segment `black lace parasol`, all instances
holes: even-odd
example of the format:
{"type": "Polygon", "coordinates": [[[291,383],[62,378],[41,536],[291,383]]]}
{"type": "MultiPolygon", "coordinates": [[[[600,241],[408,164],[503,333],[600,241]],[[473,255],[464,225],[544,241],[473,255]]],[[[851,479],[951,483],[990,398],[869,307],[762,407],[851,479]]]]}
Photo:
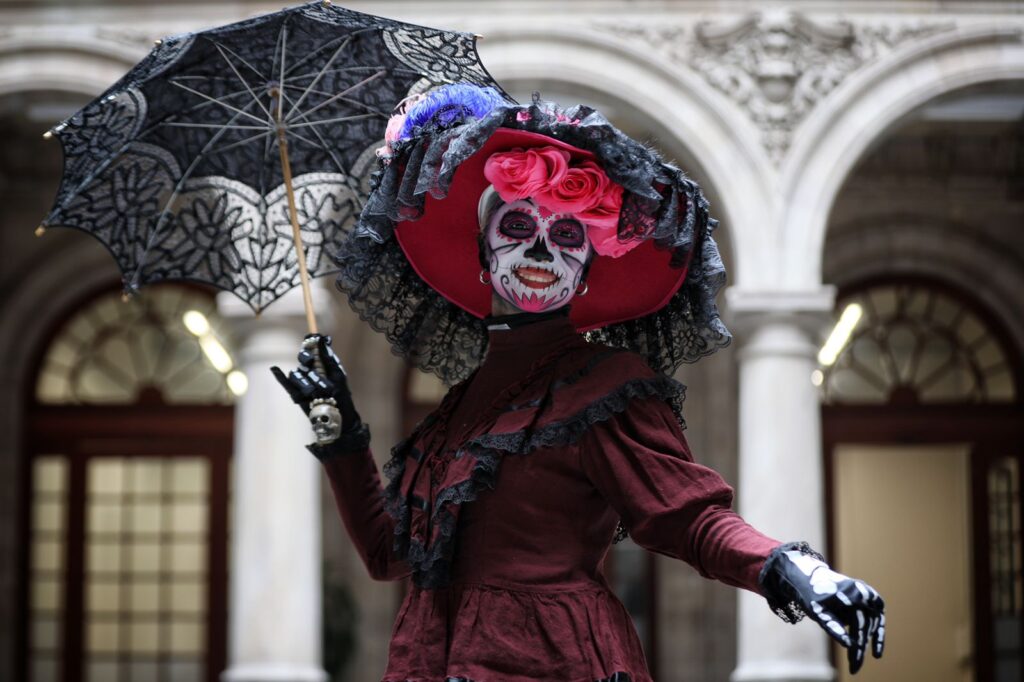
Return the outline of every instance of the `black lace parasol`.
{"type": "Polygon", "coordinates": [[[109,90],[49,132],[62,143],[66,166],[54,205],[40,227],[61,226],[87,231],[103,242],[118,262],[129,294],[144,284],[164,280],[191,280],[232,291],[258,312],[300,282],[302,260],[293,244],[301,239],[309,276],[334,272],[336,251],[362,208],[369,175],[376,168],[375,149],[380,146],[391,111],[405,98],[440,84],[463,81],[498,88],[479,61],[473,35],[426,28],[347,10],[319,1],[205,31],[166,38],[109,90]]]}

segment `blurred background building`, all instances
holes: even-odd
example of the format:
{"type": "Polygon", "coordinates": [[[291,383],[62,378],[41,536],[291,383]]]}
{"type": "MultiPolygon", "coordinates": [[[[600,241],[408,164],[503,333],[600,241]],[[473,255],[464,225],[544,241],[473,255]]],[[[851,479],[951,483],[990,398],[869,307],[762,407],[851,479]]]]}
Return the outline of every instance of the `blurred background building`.
{"type": "MultiPolygon", "coordinates": [[[[649,140],[704,185],[722,225],[718,235],[732,280],[720,302],[736,342],[678,375],[688,385],[687,434],[696,456],[735,483],[740,511],[766,534],[821,546],[837,569],[875,584],[888,601],[890,649],[857,677],[865,682],[1016,682],[1022,679],[1021,469],[1024,464],[1024,2],[879,0],[788,2],[632,0],[398,1],[348,2],[352,9],[484,34],[480,49],[491,72],[521,101],[537,89],[548,99],[594,104],[631,135],[649,140]]],[[[290,365],[304,328],[300,304],[286,298],[255,320],[239,302],[190,285],[156,285],[125,304],[112,260],[89,236],[57,230],[32,236],[56,190],[62,153],[40,135],[119,78],[160,36],[229,22],[280,7],[267,1],[0,1],[0,681],[147,682],[378,680],[402,585],[371,582],[346,538],[314,461],[303,448],[309,429],[266,370],[270,364],[290,365]]],[[[845,680],[844,657],[813,624],[785,625],[756,596],[703,580],[689,567],[623,542],[608,556],[609,575],[633,614],[658,682],[845,680]]],[[[372,427],[378,460],[441,397],[443,386],[404,365],[324,281],[317,293],[322,318],[348,368],[361,412],[372,427]]]]}

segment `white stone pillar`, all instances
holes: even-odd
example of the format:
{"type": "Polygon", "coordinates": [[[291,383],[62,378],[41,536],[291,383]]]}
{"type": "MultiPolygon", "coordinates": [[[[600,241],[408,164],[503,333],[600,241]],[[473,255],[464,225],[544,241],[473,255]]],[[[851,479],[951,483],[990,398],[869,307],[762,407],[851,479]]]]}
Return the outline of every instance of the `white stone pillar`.
{"type": "MultiPolygon", "coordinates": [[[[294,405],[268,369],[276,364],[286,371],[294,367],[300,343],[306,331],[301,295],[297,288],[270,306],[257,319],[246,305],[229,293],[217,296],[219,313],[231,322],[236,338],[238,364],[248,377],[248,390],[236,403],[234,457],[228,647],[228,668],[222,675],[223,682],[323,682],[328,678],[322,667],[322,635],[321,532],[319,463],[303,446],[312,440],[310,427],[300,409],[294,405]]],[[[320,325],[328,329],[328,319],[319,319],[320,325]]]]}
{"type": "MultiPolygon", "coordinates": [[[[784,541],[804,540],[824,552],[825,541],[820,409],[818,394],[811,380],[820,339],[833,309],[834,291],[828,288],[812,292],[747,292],[735,289],[726,291],[733,331],[739,343],[739,448],[738,509],[747,521],[763,532],[784,541]]],[[[731,677],[732,682],[817,682],[833,680],[835,672],[828,661],[828,638],[818,625],[806,619],[795,626],[784,622],[771,611],[762,597],[742,590],[738,602],[738,665],[731,677]]]]}

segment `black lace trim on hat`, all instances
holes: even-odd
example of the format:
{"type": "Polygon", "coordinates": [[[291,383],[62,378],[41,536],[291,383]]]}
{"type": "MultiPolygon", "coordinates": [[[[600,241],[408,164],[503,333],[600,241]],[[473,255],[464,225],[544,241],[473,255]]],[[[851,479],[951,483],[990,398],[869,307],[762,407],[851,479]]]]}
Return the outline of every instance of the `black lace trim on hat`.
{"type": "Polygon", "coordinates": [[[395,551],[413,567],[413,582],[421,588],[436,589],[447,585],[454,552],[454,540],[457,519],[450,508],[475,500],[480,491],[494,488],[500,463],[505,455],[524,455],[539,448],[562,446],[576,442],[589,427],[624,411],[632,401],[655,397],[671,402],[681,400],[686,387],[668,376],[657,376],[630,380],[593,402],[571,417],[533,430],[526,429],[506,434],[484,434],[466,442],[456,456],[472,456],[476,460],[469,478],[439,492],[430,511],[433,525],[438,528],[438,533],[429,546],[410,537],[411,507],[400,491],[401,481],[415,436],[411,437],[395,448],[384,470],[391,479],[385,491],[385,507],[395,520],[395,551]]]}
{"type": "Polygon", "coordinates": [[[589,333],[587,339],[638,352],[654,370],[671,375],[681,364],[694,361],[729,344],[731,336],[720,319],[714,298],[726,279],[724,266],[712,234],[718,223],[708,214],[708,204],[698,185],[672,164],[665,163],[656,152],[619,131],[603,115],[583,105],[564,110],[535,98],[532,104],[500,106],[483,118],[395,143],[395,157],[373,176],[370,194],[356,226],[340,250],[337,286],[348,294],[350,304],[360,317],[388,338],[394,351],[450,385],[466,377],[483,359],[487,336],[479,320],[441,296],[416,275],[393,235],[395,222],[421,218],[426,195],[445,198],[457,167],[480,149],[499,127],[538,132],[593,153],[609,177],[626,189],[619,229],[620,240],[652,239],[660,249],[671,251],[673,268],[690,262],[686,281],[665,308],[639,319],[615,324],[589,333]],[[647,212],[658,206],[655,216],[647,212]]]}
{"type": "Polygon", "coordinates": [[[797,551],[805,555],[811,556],[821,561],[825,561],[824,556],[812,548],[806,541],[784,543],[772,550],[759,573],[758,584],[767,599],[769,606],[778,617],[788,623],[796,623],[803,619],[806,613],[797,601],[778,593],[766,583],[766,579],[775,569],[775,563],[780,560],[783,553],[789,551],[797,551]]]}

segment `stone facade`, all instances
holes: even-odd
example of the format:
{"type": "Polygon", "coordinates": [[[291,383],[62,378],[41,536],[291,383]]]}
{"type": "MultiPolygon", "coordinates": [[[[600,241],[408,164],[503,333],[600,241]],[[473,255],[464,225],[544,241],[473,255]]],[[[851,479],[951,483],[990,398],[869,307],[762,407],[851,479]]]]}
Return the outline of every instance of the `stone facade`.
{"type": "MultiPolygon", "coordinates": [[[[646,136],[699,180],[712,199],[732,283],[721,303],[736,337],[734,346],[679,374],[690,387],[687,418],[693,451],[736,484],[741,512],[755,525],[775,537],[825,543],[818,397],[808,378],[834,305],[835,286],[882,274],[929,275],[967,289],[992,310],[1005,311],[1019,354],[1024,347],[1024,258],[1021,148],[1000,167],[983,154],[972,177],[961,183],[963,163],[933,165],[935,159],[960,157],[942,147],[960,134],[954,126],[936,135],[922,171],[898,147],[903,123],[952,93],[996,86],[1016,97],[1024,90],[1024,2],[791,2],[679,2],[578,0],[469,3],[350,2],[353,9],[484,34],[479,48],[491,73],[518,97],[536,90],[597,105],[630,132],[646,136]],[[893,143],[899,164],[883,155],[893,143]],[[878,172],[893,167],[898,183],[878,172]],[[941,191],[947,201],[928,201],[941,191]]],[[[9,680],[14,658],[19,512],[19,427],[32,349],[40,346],[75,288],[97,286],[118,277],[102,250],[80,235],[48,235],[45,246],[30,236],[51,189],[22,183],[11,172],[19,160],[6,159],[0,175],[0,284],[0,398],[5,428],[0,430],[0,677],[9,680]]],[[[3,120],[25,120],[18,101],[82,103],[118,78],[161,35],[224,23],[278,8],[274,3],[169,2],[153,4],[125,0],[40,7],[25,1],[0,5],[0,97],[3,120]]],[[[683,682],[832,680],[825,638],[810,625],[791,627],[776,620],[759,597],[702,581],[686,566],[659,558],[659,681],[683,682]]],[[[380,461],[399,435],[402,364],[338,299],[327,313],[340,355],[351,365],[353,389],[374,432],[380,461]]],[[[397,593],[394,586],[371,583],[346,541],[326,491],[322,503],[324,553],[357,594],[362,626],[350,680],[379,679],[397,593]]],[[[317,648],[296,639],[269,643],[255,622],[276,612],[268,603],[232,624],[232,681],[317,679],[317,648]]],[[[271,588],[308,606],[307,633],[315,630],[316,594],[279,576],[269,583],[248,585],[254,595],[271,588]]],[[[318,576],[312,509],[292,510],[305,531],[291,540],[303,543],[305,578],[318,576]]],[[[296,551],[283,539],[291,530],[280,523],[253,541],[279,554],[296,551]]],[[[258,437],[260,418],[257,410],[238,420],[242,444],[258,437]]],[[[256,525],[279,512],[271,504],[247,505],[238,502],[256,525]]],[[[260,384],[245,400],[287,403],[260,384]]],[[[253,547],[237,546],[235,572],[244,571],[253,547]]],[[[288,362],[278,337],[267,340],[270,355],[288,362]]],[[[279,320],[275,329],[301,331],[301,324],[279,320]]],[[[25,154],[37,154],[40,142],[22,145],[25,154]]],[[[307,472],[296,475],[296,485],[309,487],[307,472]]],[[[238,457],[238,468],[264,466],[238,457]]]]}

